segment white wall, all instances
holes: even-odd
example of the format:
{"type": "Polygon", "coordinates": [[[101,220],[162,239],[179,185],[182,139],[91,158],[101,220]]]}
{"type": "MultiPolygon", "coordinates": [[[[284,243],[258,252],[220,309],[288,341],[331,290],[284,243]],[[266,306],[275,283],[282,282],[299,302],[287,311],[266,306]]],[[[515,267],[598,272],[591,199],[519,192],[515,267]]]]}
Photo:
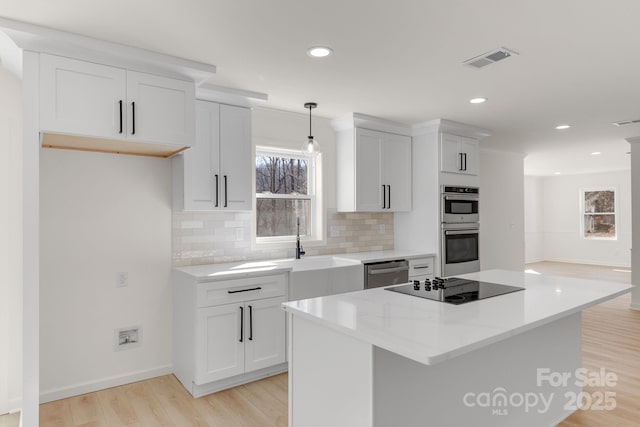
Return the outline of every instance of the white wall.
{"type": "Polygon", "coordinates": [[[524,158],[522,154],[486,150],[480,151],[480,252],[481,270],[496,268],[515,270],[522,270],[524,266],[524,158]]]}
{"type": "Polygon", "coordinates": [[[45,401],[171,372],[172,355],[171,252],[171,163],[165,159],[59,150],[43,149],[41,153],[40,178],[41,227],[40,336],[41,397],[45,401]],[[138,348],[116,352],[113,348],[114,328],[142,326],[142,345],[138,348]],[[129,287],[116,288],[116,272],[128,272],[129,287]]]}
{"type": "Polygon", "coordinates": [[[0,415],[5,411],[14,411],[20,408],[22,397],[22,217],[22,85],[18,79],[0,66],[0,199],[2,203],[0,207],[0,415]]]}
{"type": "Polygon", "coordinates": [[[525,221],[524,225],[525,253],[525,262],[529,263],[542,261],[545,259],[544,248],[544,220],[543,216],[544,208],[544,183],[542,177],[529,176],[525,176],[524,181],[524,209],[525,221]]]}
{"type": "Polygon", "coordinates": [[[603,173],[544,177],[543,179],[544,260],[627,267],[631,265],[630,253],[631,243],[631,179],[630,170],[603,173]],[[599,187],[615,187],[618,191],[616,195],[618,212],[617,223],[617,240],[598,240],[584,239],[581,235],[580,189],[599,187]]]}

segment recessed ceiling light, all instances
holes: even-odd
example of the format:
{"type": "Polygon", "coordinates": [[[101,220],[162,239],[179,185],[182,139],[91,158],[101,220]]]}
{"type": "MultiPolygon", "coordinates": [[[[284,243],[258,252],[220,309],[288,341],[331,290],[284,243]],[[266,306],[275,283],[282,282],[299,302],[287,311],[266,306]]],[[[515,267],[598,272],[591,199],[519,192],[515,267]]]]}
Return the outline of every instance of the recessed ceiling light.
{"type": "Polygon", "coordinates": [[[591,155],[599,155],[602,153],[598,151],[595,152],[592,152],[591,155]]]}
{"type": "Polygon", "coordinates": [[[558,130],[563,130],[568,129],[572,126],[571,125],[565,124],[561,125],[559,125],[554,128],[558,130]]]}
{"type": "Polygon", "coordinates": [[[562,173],[560,172],[554,172],[555,175],[559,175],[562,173]]]}
{"type": "Polygon", "coordinates": [[[319,58],[326,57],[332,54],[333,50],[329,47],[320,46],[317,46],[307,49],[307,53],[309,57],[319,58]]]}
{"type": "Polygon", "coordinates": [[[470,103],[475,104],[479,104],[483,103],[487,101],[487,98],[483,97],[477,97],[479,98],[474,98],[469,101],[470,103]]]}

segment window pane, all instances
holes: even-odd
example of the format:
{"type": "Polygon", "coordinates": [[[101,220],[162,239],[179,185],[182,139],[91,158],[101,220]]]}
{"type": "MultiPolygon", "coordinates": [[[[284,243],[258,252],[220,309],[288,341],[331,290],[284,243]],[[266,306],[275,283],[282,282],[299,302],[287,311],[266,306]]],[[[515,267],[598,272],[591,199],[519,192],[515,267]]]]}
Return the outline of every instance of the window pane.
{"type": "Polygon", "coordinates": [[[584,214],[584,238],[616,238],[615,221],[615,214],[604,214],[602,215],[584,214]]]}
{"type": "Polygon", "coordinates": [[[584,213],[594,213],[615,212],[615,200],[614,191],[584,191],[584,213]]]}
{"type": "Polygon", "coordinates": [[[262,155],[258,154],[256,157],[256,193],[291,194],[308,194],[308,181],[307,183],[308,160],[304,159],[276,156],[262,155]]]}
{"type": "Polygon", "coordinates": [[[279,199],[257,198],[257,237],[290,236],[296,235],[297,227],[297,219],[300,218],[300,236],[306,236],[311,234],[309,227],[311,219],[311,201],[308,199],[279,199]]]}

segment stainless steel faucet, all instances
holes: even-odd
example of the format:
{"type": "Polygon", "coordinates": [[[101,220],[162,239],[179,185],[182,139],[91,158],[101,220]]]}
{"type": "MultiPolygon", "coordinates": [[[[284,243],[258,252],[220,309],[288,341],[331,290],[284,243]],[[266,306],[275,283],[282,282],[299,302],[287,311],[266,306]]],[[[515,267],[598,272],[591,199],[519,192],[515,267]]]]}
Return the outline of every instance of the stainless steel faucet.
{"type": "Polygon", "coordinates": [[[305,251],[304,251],[300,242],[300,218],[297,218],[297,227],[296,248],[296,253],[295,258],[300,260],[302,255],[305,255],[305,251]]]}

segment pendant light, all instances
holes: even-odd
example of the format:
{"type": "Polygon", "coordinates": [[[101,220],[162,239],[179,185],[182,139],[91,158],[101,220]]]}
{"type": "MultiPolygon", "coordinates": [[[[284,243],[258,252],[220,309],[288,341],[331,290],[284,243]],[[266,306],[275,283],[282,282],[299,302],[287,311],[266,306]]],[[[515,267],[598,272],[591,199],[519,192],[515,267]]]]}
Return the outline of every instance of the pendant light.
{"type": "Polygon", "coordinates": [[[312,109],[316,108],[317,104],[313,102],[304,103],[304,107],[309,109],[309,135],[306,142],[303,145],[303,150],[312,153],[319,150],[319,144],[312,135],[312,118],[311,113],[312,109]]]}

